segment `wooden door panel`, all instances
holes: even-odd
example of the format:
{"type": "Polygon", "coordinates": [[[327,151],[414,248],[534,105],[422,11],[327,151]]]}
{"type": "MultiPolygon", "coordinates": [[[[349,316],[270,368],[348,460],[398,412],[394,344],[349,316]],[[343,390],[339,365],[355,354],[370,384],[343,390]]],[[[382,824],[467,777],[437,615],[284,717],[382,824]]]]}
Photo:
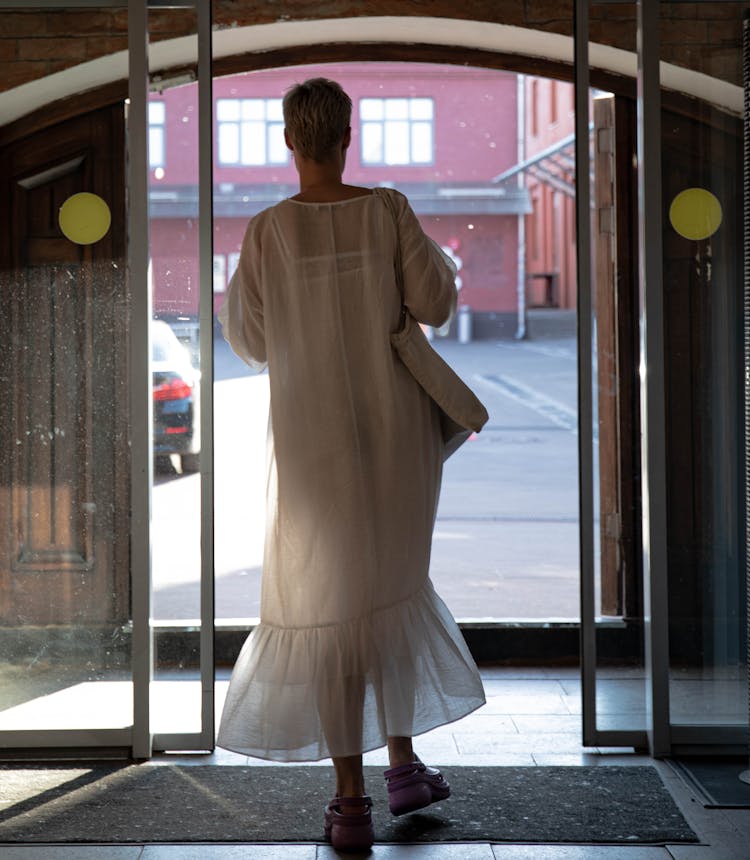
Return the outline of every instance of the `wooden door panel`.
{"type": "Polygon", "coordinates": [[[0,247],[0,400],[4,405],[0,430],[0,620],[4,625],[81,625],[123,623],[129,618],[129,469],[127,439],[127,304],[124,251],[124,146],[122,106],[116,106],[68,122],[8,147],[0,155],[0,179],[11,236],[0,247]],[[79,190],[97,193],[109,203],[113,221],[108,236],[91,246],[79,246],[64,237],[57,222],[61,204],[79,190]]]}
{"type": "Polygon", "coordinates": [[[92,560],[87,499],[91,491],[90,473],[85,466],[91,420],[89,407],[91,392],[88,365],[91,359],[88,333],[80,322],[87,297],[80,292],[81,268],[52,266],[29,266],[26,276],[23,318],[16,321],[16,330],[25,347],[13,356],[13,383],[16,390],[25,394],[16,401],[16,438],[23,442],[12,447],[11,473],[14,487],[12,518],[14,522],[16,547],[11,560],[12,569],[18,571],[91,569],[92,560]]]}

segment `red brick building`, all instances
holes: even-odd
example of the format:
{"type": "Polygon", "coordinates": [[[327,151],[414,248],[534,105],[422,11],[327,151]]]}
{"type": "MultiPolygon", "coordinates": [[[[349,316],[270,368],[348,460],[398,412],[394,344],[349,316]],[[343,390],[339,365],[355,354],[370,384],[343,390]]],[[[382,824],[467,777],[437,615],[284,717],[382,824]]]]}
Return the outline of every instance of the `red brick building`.
{"type": "MultiPolygon", "coordinates": [[[[519,266],[519,219],[531,213],[529,193],[516,182],[497,182],[496,177],[519,164],[519,76],[494,70],[420,64],[390,63],[342,63],[269,70],[215,79],[214,86],[214,281],[217,308],[236,263],[247,220],[255,213],[298,191],[296,170],[283,141],[282,95],[290,85],[310,77],[325,76],[338,80],[353,99],[352,140],[344,179],[363,186],[393,185],[408,196],[427,233],[453,255],[460,269],[460,303],[473,311],[474,336],[511,336],[516,332],[519,309],[519,280],[526,266],[519,266]]],[[[197,144],[191,130],[195,127],[197,87],[188,85],[152,94],[150,124],[152,266],[155,312],[175,324],[187,324],[197,315],[197,144]]],[[[545,206],[547,199],[535,185],[538,197],[545,206]]]]}

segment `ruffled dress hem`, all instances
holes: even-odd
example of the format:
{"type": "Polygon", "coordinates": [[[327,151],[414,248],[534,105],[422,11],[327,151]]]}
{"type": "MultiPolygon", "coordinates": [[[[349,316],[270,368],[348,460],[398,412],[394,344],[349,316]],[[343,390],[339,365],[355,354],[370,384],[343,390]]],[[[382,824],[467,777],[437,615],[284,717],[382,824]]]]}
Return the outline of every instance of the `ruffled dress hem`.
{"type": "Polygon", "coordinates": [[[355,755],[383,747],[390,735],[414,737],[469,714],[486,703],[480,676],[455,620],[428,580],[416,594],[390,607],[376,610],[365,618],[319,627],[287,628],[261,623],[248,637],[237,660],[226,699],[217,742],[220,747],[249,756],[274,761],[317,761],[335,756],[355,755]]]}

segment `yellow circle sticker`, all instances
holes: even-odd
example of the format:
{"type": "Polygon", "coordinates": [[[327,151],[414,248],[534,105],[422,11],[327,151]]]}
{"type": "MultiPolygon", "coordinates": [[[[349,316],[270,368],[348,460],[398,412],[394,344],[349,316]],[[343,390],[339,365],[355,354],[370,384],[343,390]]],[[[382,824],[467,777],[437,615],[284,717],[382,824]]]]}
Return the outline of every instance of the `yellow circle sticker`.
{"type": "Polygon", "coordinates": [[[95,243],[105,236],[111,225],[111,214],[109,206],[102,198],[95,194],[87,192],[81,192],[73,195],[66,199],[59,210],[59,224],[63,233],[70,241],[83,245],[95,243]]]}
{"type": "Polygon", "coordinates": [[[675,231],[685,238],[693,240],[700,240],[708,238],[716,232],[722,221],[722,208],[718,199],[710,192],[701,188],[689,188],[679,193],[673,200],[669,212],[670,221],[675,231]]]}

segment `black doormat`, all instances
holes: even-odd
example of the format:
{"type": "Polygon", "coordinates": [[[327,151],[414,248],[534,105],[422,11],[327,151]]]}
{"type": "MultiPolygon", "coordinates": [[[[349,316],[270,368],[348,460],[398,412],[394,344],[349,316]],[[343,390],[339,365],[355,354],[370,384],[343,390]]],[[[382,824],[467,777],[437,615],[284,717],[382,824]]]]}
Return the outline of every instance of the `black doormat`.
{"type": "MultiPolygon", "coordinates": [[[[0,767],[0,843],[312,842],[323,842],[322,813],[334,786],[333,768],[321,766],[283,767],[144,765],[118,767],[0,767]]],[[[373,797],[376,842],[400,842],[665,843],[697,841],[654,768],[649,766],[529,767],[446,767],[454,796],[423,811],[395,819],[389,814],[381,768],[365,767],[368,789],[373,797]]]]}
{"type": "Polygon", "coordinates": [[[750,785],[739,779],[739,773],[750,772],[750,763],[747,756],[741,757],[680,757],[670,763],[696,791],[707,808],[750,808],[750,785]]]}

